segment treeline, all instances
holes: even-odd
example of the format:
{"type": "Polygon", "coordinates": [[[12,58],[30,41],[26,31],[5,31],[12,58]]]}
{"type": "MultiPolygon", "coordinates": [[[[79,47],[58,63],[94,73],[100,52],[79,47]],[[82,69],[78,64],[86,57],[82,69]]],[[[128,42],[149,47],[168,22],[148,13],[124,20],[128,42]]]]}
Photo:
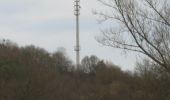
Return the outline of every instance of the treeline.
{"type": "Polygon", "coordinates": [[[145,60],[141,63],[138,63],[135,71],[133,72],[123,71],[118,67],[110,63],[101,60],[95,56],[85,57],[82,60],[80,68],[75,69],[74,65],[71,60],[67,57],[65,53],[60,50],[52,54],[44,50],[44,49],[33,46],[19,47],[15,44],[11,42],[7,41],[0,44],[0,100],[170,100],[170,74],[161,69],[159,66],[152,64],[149,60],[145,60]]]}

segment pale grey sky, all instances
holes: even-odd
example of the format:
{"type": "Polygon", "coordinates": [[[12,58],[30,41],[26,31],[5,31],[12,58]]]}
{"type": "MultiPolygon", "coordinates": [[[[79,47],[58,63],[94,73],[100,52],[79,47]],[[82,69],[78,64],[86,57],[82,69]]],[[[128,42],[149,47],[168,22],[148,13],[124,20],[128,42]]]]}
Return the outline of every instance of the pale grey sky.
{"type": "MultiPolygon", "coordinates": [[[[21,46],[33,44],[33,45],[41,47],[53,53],[57,48],[62,47],[66,48],[69,57],[74,61],[75,57],[75,53],[74,49],[75,43],[75,20],[73,4],[74,4],[74,0],[0,0],[0,38],[9,39],[21,46]]],[[[110,61],[117,65],[121,66],[122,69],[126,69],[133,70],[135,63],[135,57],[132,53],[126,56],[120,51],[116,49],[108,47],[103,46],[95,41],[95,37],[100,35],[99,29],[102,27],[97,22],[97,17],[92,14],[92,10],[99,9],[104,9],[96,0],[80,0],[81,7],[80,24],[81,58],[82,58],[86,55],[91,55],[93,54],[97,56],[102,59],[110,61]]]]}

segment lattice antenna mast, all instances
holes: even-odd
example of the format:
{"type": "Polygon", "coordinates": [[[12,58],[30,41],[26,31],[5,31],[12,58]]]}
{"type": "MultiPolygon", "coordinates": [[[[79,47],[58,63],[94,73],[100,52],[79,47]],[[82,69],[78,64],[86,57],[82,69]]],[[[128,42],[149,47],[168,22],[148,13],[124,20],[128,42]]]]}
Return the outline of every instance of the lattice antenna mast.
{"type": "Polygon", "coordinates": [[[80,50],[79,37],[79,22],[80,8],[80,0],[75,0],[74,3],[75,3],[74,6],[74,14],[76,17],[76,44],[75,48],[76,54],[76,67],[78,68],[80,64],[80,50]]]}

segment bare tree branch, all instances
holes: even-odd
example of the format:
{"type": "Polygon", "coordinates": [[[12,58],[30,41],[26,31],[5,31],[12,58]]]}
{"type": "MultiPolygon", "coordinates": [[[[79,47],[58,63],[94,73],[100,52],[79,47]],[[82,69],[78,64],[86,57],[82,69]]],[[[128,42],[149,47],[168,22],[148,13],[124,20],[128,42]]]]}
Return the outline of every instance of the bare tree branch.
{"type": "MultiPolygon", "coordinates": [[[[125,50],[138,52],[146,55],[155,62],[160,65],[170,73],[170,53],[169,55],[170,47],[170,23],[166,16],[167,16],[168,13],[166,14],[162,14],[156,7],[156,3],[159,1],[149,0],[145,0],[145,1],[149,6],[150,9],[145,14],[145,9],[141,8],[143,7],[138,7],[138,3],[139,3],[143,6],[147,6],[144,4],[143,5],[140,3],[145,3],[137,0],[111,0],[115,2],[115,4],[108,4],[107,2],[99,0],[103,5],[109,7],[113,8],[113,11],[117,11],[115,12],[118,16],[113,15],[113,16],[108,14],[102,13],[101,17],[102,16],[108,20],[117,20],[121,22],[122,23],[117,23],[121,26],[122,26],[129,31],[126,32],[127,37],[132,37],[128,39],[121,37],[118,38],[119,34],[123,34],[125,32],[107,32],[109,31],[102,32],[103,36],[103,40],[98,42],[104,45],[109,46],[116,48],[123,49],[125,50]],[[131,44],[130,41],[134,41],[131,44]],[[165,32],[165,27],[167,27],[165,32]]],[[[167,9],[170,9],[170,8],[164,7],[165,3],[162,3],[162,6],[158,7],[160,8],[162,12],[168,12],[167,9]]],[[[170,17],[170,12],[169,15],[170,17]]]]}

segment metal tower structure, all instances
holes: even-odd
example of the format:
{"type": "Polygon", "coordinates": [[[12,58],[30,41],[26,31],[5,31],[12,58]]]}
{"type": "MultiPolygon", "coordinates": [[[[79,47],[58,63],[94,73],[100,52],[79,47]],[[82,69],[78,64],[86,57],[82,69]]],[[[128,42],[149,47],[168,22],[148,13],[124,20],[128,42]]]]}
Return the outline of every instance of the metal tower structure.
{"type": "Polygon", "coordinates": [[[80,64],[80,50],[79,37],[79,22],[80,8],[80,0],[75,0],[74,3],[74,14],[76,17],[76,44],[75,48],[76,54],[76,67],[78,68],[80,64]]]}

